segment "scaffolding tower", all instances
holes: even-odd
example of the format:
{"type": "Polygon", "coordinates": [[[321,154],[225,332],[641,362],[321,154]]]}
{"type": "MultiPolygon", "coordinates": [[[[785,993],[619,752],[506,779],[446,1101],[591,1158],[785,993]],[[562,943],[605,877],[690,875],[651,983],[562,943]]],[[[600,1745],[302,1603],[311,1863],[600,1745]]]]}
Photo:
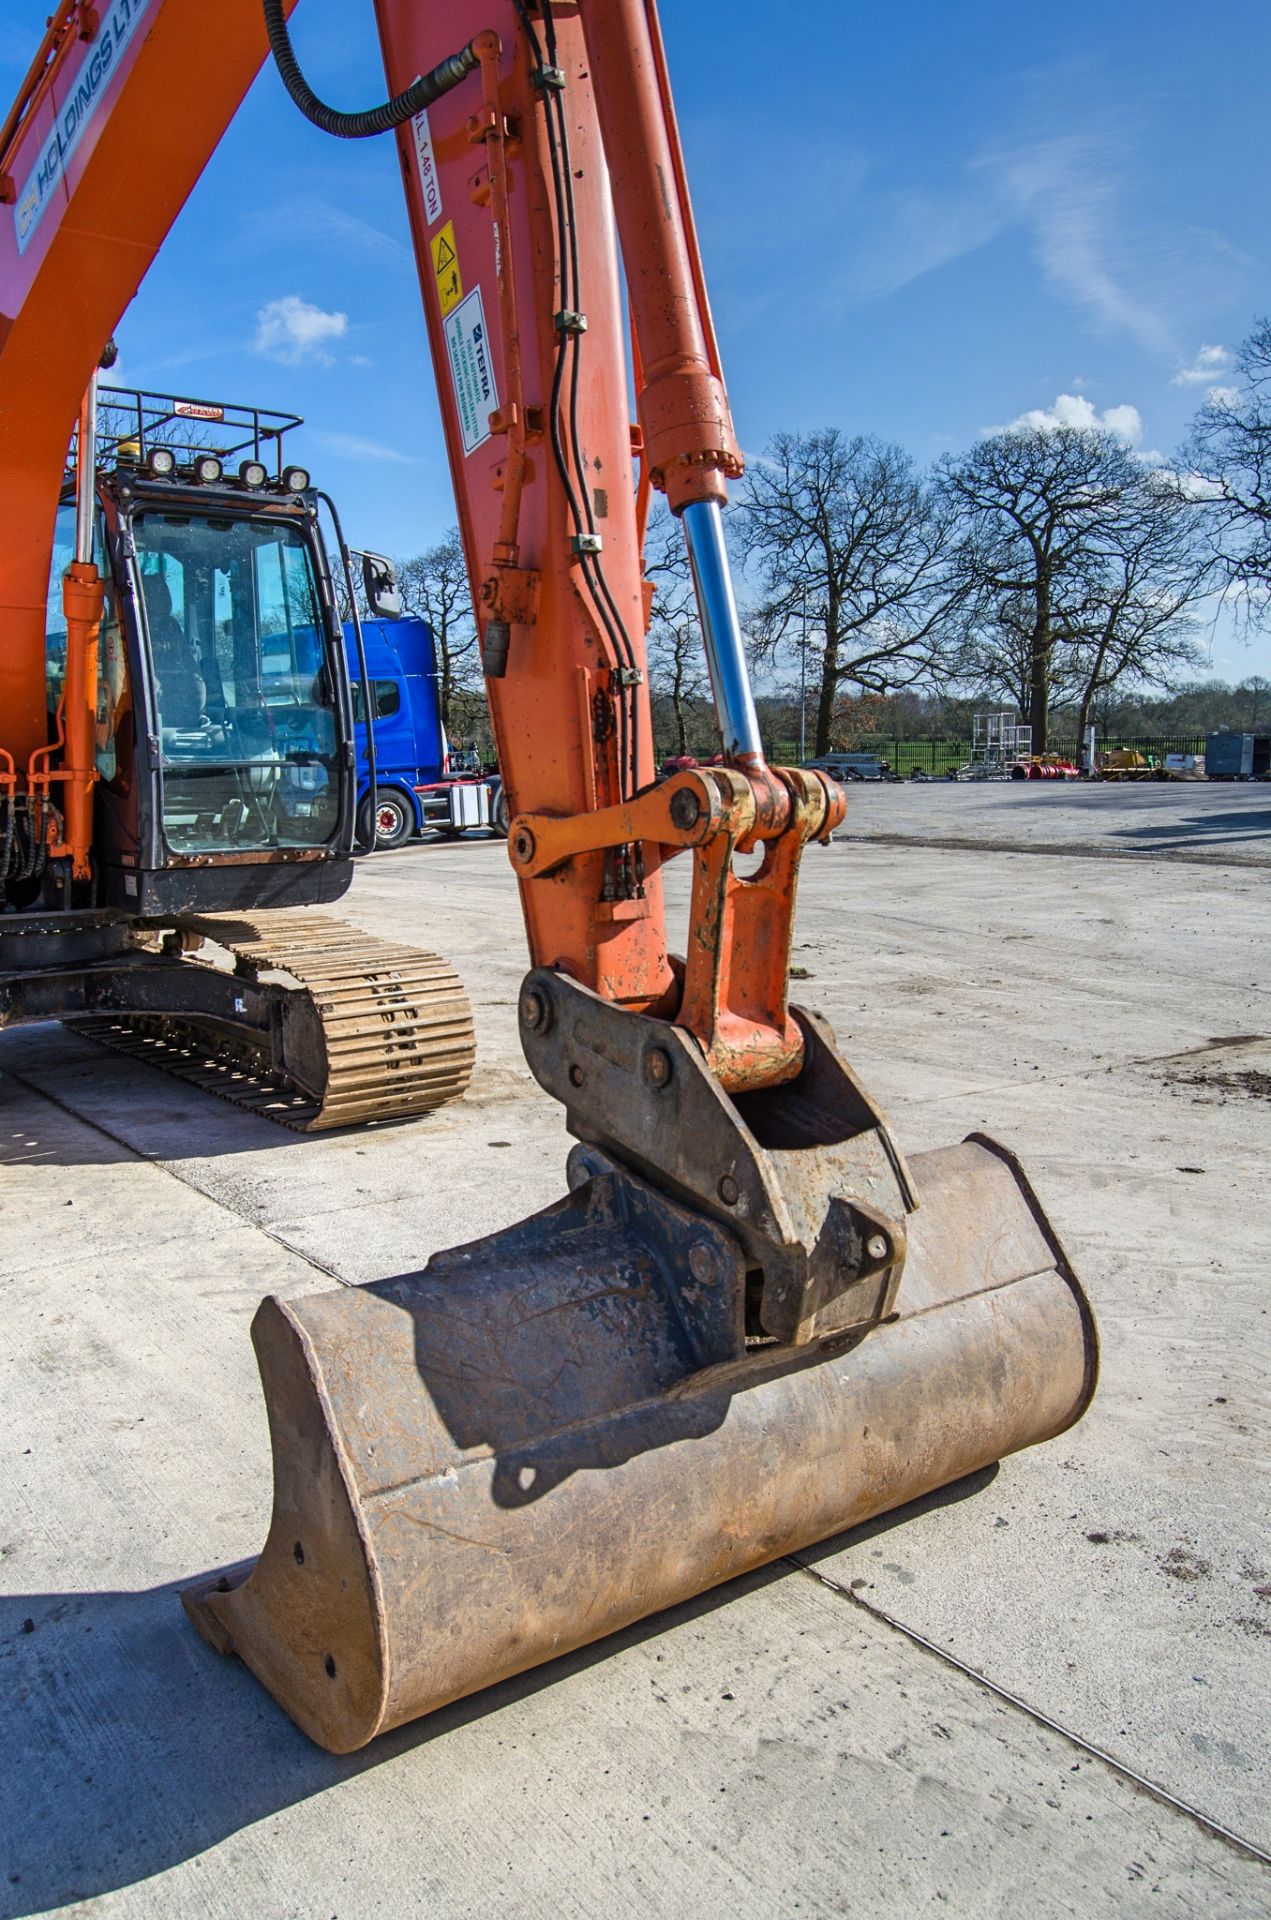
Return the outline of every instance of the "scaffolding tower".
{"type": "Polygon", "coordinates": [[[973,714],[973,734],[970,778],[1009,778],[1012,765],[1030,760],[1032,754],[1032,725],[1020,723],[1012,712],[973,714]]]}

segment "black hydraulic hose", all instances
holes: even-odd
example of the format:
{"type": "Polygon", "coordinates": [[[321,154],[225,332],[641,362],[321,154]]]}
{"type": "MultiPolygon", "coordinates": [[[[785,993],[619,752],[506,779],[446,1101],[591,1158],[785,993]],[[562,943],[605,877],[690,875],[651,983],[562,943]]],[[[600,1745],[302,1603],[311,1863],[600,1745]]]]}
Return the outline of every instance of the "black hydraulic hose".
{"type": "Polygon", "coordinates": [[[304,116],[326,133],[343,138],[363,138],[392,130],[438,100],[478,65],[478,56],[470,44],[443,61],[427,75],[417,77],[409,88],[374,109],[346,113],[329,107],[315,95],[302,74],[292,46],[284,13],[284,0],[263,0],[264,18],[272,54],[280,76],[290,96],[304,116]]]}
{"type": "MultiPolygon", "coordinates": [[[[561,90],[553,88],[548,103],[549,114],[554,108],[560,144],[573,289],[572,306],[581,310],[584,306],[579,273],[578,228],[569,145],[568,123],[561,90]]],[[[593,534],[596,530],[577,417],[581,351],[581,334],[570,335],[573,347],[569,392],[569,428],[586,520],[586,531],[593,534]]],[[[594,589],[603,621],[613,640],[623,668],[635,670],[635,654],[623,620],[607,580],[602,560],[597,555],[591,562],[595,572],[594,589]],[[606,604],[613,622],[605,613],[606,604]]],[[[638,701],[634,685],[628,688],[631,734],[630,763],[630,791],[634,794],[638,785],[638,701]]],[[[542,0],[549,62],[557,64],[556,38],[552,0],[542,0]]]]}
{"type": "MultiPolygon", "coordinates": [[[[577,536],[596,532],[578,431],[577,416],[580,334],[572,330],[559,331],[549,413],[553,454],[577,536]],[[576,491],[562,432],[567,362],[570,374],[568,421],[581,495],[576,491]]],[[[582,308],[576,219],[568,145],[568,128],[558,87],[552,87],[543,103],[553,180],[562,307],[567,310],[582,308]]],[[[600,623],[610,639],[620,668],[634,668],[635,656],[598,556],[581,554],[580,565],[600,623]]],[[[633,689],[621,685],[616,701],[619,773],[623,798],[636,790],[638,720],[633,689]]],[[[544,67],[543,47],[521,0],[513,0],[538,70],[544,67]]],[[[556,65],[555,25],[549,0],[542,0],[548,63],[556,65]]]]}
{"type": "Polygon", "coordinates": [[[6,885],[11,876],[10,869],[14,847],[14,839],[16,828],[16,796],[11,794],[0,806],[0,883],[0,904],[5,900],[6,885]]]}

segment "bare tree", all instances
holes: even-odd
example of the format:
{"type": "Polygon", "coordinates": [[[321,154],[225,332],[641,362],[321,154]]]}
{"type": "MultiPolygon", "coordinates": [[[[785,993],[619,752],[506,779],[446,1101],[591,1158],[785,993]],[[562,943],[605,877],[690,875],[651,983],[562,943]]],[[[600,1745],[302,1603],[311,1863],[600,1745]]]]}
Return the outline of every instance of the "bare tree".
{"type": "Polygon", "coordinates": [[[1079,686],[1078,737],[1084,738],[1093,703],[1125,680],[1169,688],[1181,670],[1195,671],[1205,663],[1190,613],[1212,577],[1212,561],[1203,544],[1196,519],[1169,477],[1141,467],[1138,478],[1103,524],[1092,547],[1080,620],[1068,637],[1075,660],[1079,686]]]}
{"type": "Polygon", "coordinates": [[[1235,386],[1214,387],[1194,421],[1180,459],[1184,489],[1207,516],[1228,584],[1243,590],[1244,613],[1252,624],[1265,624],[1271,617],[1271,317],[1260,319],[1237,353],[1235,386]]]}
{"type": "Polygon", "coordinates": [[[700,721],[710,694],[705,655],[683,537],[676,519],[665,507],[658,508],[650,523],[645,551],[645,574],[655,585],[651,622],[647,637],[650,690],[655,709],[664,702],[669,706],[677,754],[688,754],[690,726],[700,736],[700,721]]]}
{"type": "Polygon", "coordinates": [[[804,435],[778,434],[748,469],[732,524],[740,551],[758,570],[763,596],[755,612],[754,639],[759,655],[775,661],[801,629],[805,612],[817,629],[819,646],[814,744],[817,754],[829,749],[837,697],[844,686],[884,694],[936,673],[948,646],[951,609],[958,595],[948,570],[951,513],[900,447],[871,437],[846,438],[835,428],[804,435]]]}
{"type": "Polygon", "coordinates": [[[469,580],[458,528],[452,528],[439,543],[422,553],[397,565],[404,611],[427,620],[433,631],[436,650],[439,706],[446,733],[451,736],[473,732],[484,720],[485,700],[469,580]]]}
{"type": "Polygon", "coordinates": [[[1101,536],[1145,472],[1121,438],[1098,428],[1013,429],[980,439],[962,458],[944,462],[941,481],[946,502],[961,518],[958,569],[973,628],[972,663],[983,679],[1010,688],[1032,728],[1034,748],[1045,751],[1053,694],[1075,690],[1075,662],[1060,646],[1084,635],[1092,587],[1102,557],[1101,536]]]}
{"type": "Polygon", "coordinates": [[[1245,703],[1245,724],[1250,731],[1257,731],[1260,716],[1265,720],[1271,709],[1271,701],[1267,697],[1271,692],[1271,682],[1264,676],[1255,674],[1238,683],[1234,691],[1245,703]]]}
{"type": "MultiPolygon", "coordinates": [[[[968,588],[967,642],[962,662],[964,681],[982,697],[1010,699],[1026,719],[1030,717],[1037,638],[1036,598],[1011,583],[983,577],[981,549],[974,547],[962,550],[968,588]]],[[[1079,694],[1079,663],[1073,651],[1058,647],[1059,635],[1071,631],[1068,617],[1053,622],[1048,671],[1048,712],[1071,703],[1079,694]]]]}

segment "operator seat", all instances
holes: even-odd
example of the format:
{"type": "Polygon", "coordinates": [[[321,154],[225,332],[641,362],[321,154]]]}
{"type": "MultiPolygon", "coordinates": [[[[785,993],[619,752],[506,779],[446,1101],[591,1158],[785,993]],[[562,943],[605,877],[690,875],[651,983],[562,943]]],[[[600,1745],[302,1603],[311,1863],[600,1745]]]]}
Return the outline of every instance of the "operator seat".
{"type": "Polygon", "coordinates": [[[197,667],[189,641],[173,613],[171,592],[167,579],[161,574],[142,575],[142,582],[154,675],[158,694],[161,727],[185,730],[197,729],[203,725],[206,685],[197,667]]]}

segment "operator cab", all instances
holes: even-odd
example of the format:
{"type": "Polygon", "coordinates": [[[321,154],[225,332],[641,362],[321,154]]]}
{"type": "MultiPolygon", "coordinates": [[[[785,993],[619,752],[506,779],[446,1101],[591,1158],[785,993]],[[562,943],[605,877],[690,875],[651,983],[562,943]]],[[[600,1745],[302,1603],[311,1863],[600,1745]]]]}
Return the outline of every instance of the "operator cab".
{"type": "Polygon", "coordinates": [[[136,502],[131,515],[136,617],[145,639],[161,754],[163,839],[173,854],[206,854],[325,847],[333,842],[339,823],[338,689],[331,663],[307,528],[293,515],[242,514],[219,504],[207,512],[167,511],[168,501],[136,502]]]}
{"type": "MultiPolygon", "coordinates": [[[[354,796],[351,714],[343,645],[315,498],[305,470],[279,464],[272,475],[260,455],[295,419],[102,387],[99,391],[96,560],[106,584],[98,696],[96,824],[102,903],[143,915],[331,900],[343,893],[351,873],[354,796]],[[206,439],[209,414],[233,453],[248,451],[234,472],[227,472],[228,453],[172,441],[175,422],[190,435],[190,416],[176,410],[198,406],[193,438],[206,439]]],[[[73,553],[75,502],[69,488],[59,512],[50,585],[47,658],[50,712],[55,713],[66,649],[60,580],[73,553]]]]}

